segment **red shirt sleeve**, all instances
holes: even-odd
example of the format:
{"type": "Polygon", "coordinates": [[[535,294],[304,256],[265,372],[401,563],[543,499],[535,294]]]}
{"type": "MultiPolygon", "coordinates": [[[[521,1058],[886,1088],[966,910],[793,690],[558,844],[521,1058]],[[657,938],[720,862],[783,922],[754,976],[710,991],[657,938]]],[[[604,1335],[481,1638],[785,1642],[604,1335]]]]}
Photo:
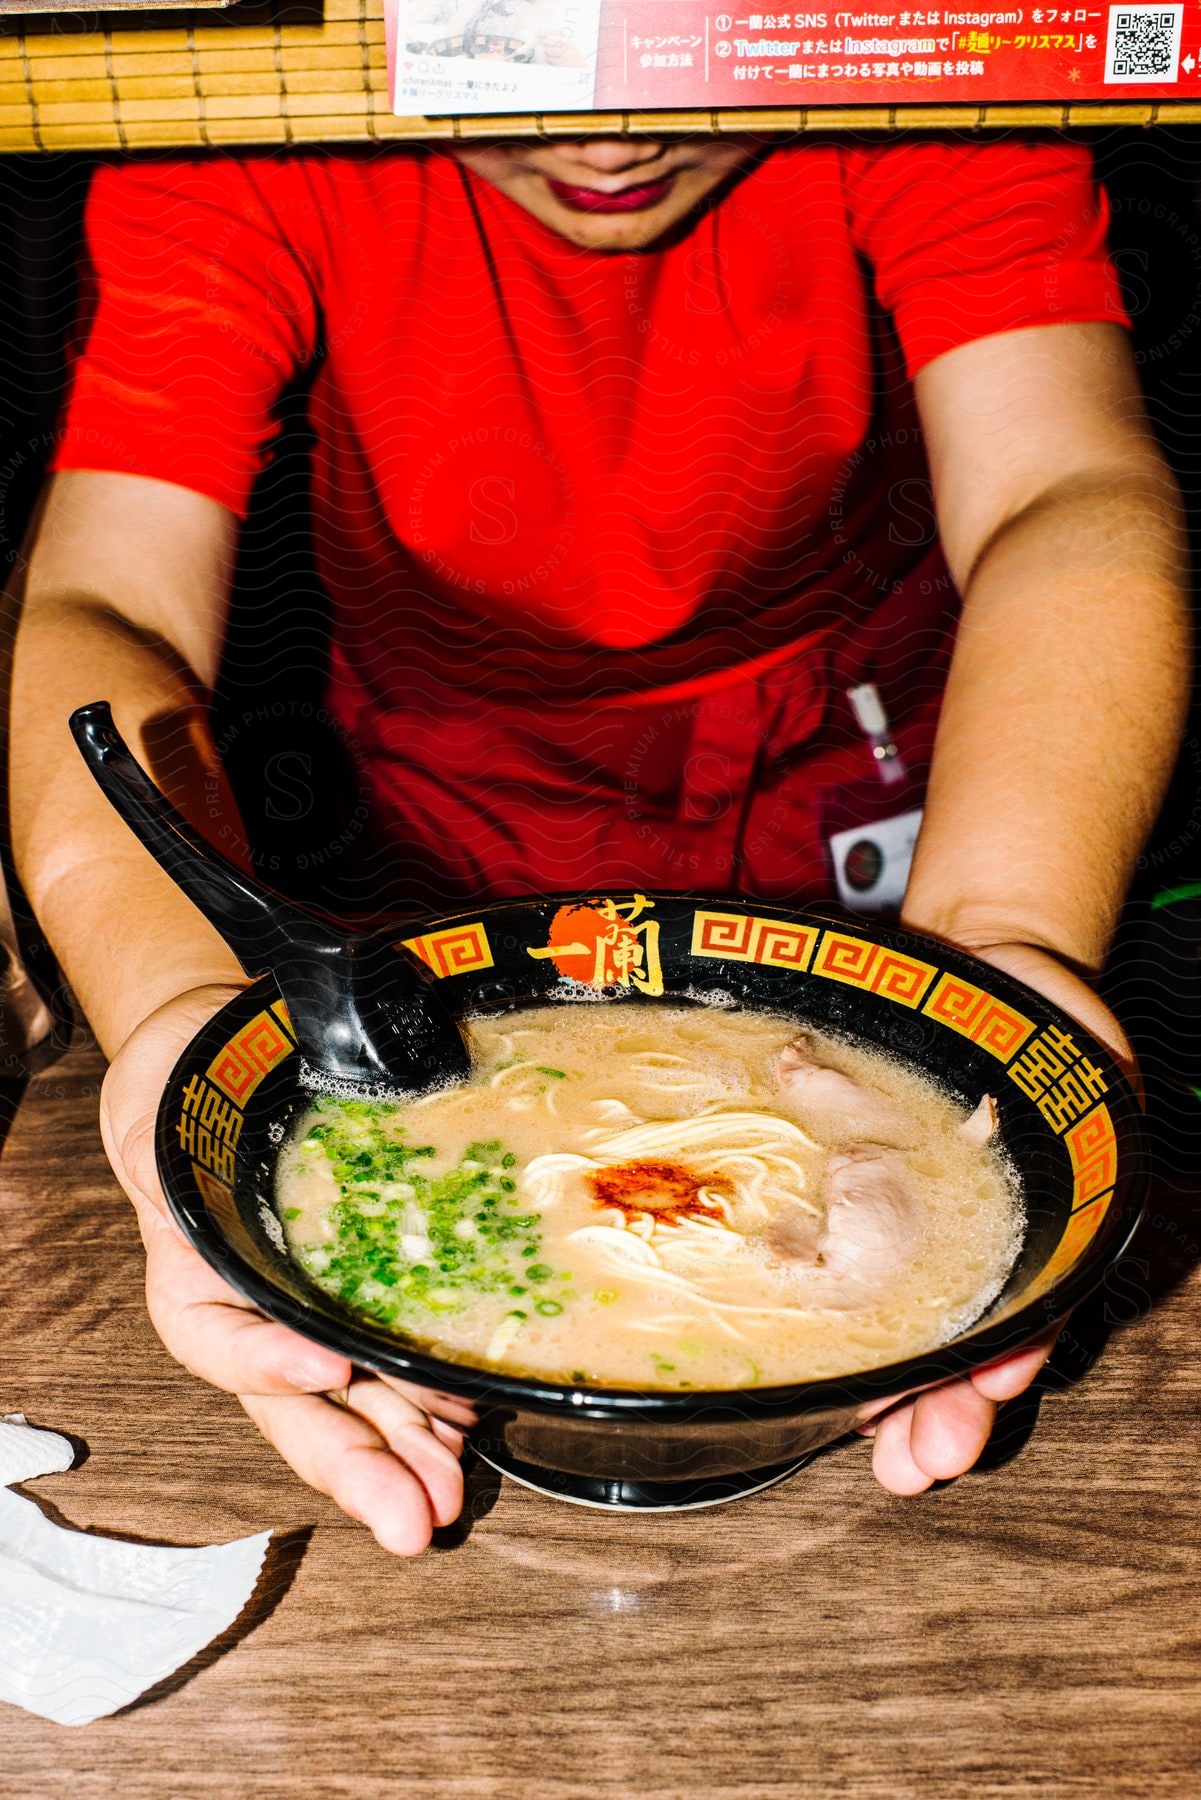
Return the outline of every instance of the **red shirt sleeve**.
{"type": "Polygon", "coordinates": [[[196,490],[244,517],[250,488],[278,431],[271,411],[289,377],[312,355],[317,335],[317,311],[309,275],[274,217],[271,164],[213,156],[104,165],[94,177],[86,209],[82,298],[69,387],[51,468],[124,472],[159,479],[196,490]]]}
{"type": "Polygon", "coordinates": [[[1106,321],[1129,325],[1116,272],[1107,255],[1108,206],[1086,145],[1048,136],[1036,138],[905,140],[846,153],[847,192],[855,243],[872,267],[878,298],[894,317],[911,378],[926,363],[961,344],[1002,331],[1061,322],[1106,321]]]}

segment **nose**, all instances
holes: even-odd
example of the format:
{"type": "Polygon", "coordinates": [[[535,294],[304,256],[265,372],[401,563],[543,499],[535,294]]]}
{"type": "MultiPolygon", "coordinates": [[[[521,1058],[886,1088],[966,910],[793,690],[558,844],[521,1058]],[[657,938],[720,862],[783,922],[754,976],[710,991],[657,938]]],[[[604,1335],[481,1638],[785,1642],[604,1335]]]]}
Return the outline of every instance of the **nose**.
{"type": "Polygon", "coordinates": [[[662,153],[663,144],[658,140],[644,138],[612,137],[590,137],[572,141],[561,147],[569,157],[597,173],[616,174],[654,160],[662,153]]]}

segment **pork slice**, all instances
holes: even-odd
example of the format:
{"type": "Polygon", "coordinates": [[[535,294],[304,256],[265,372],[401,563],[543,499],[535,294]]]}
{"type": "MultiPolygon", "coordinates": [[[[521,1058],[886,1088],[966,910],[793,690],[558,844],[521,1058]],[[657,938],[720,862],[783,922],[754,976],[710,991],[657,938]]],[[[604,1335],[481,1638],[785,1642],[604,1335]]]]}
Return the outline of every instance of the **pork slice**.
{"type": "Polygon", "coordinates": [[[973,1112],[957,1126],[959,1137],[973,1146],[981,1147],[989,1141],[995,1132],[998,1124],[998,1115],[995,1101],[991,1095],[985,1094],[973,1112]]]}
{"type": "Polygon", "coordinates": [[[915,1122],[894,1097],[818,1061],[812,1041],[803,1034],[789,1043],[781,1053],[776,1068],[781,1091],[801,1117],[801,1122],[821,1141],[832,1145],[861,1139],[904,1147],[916,1143],[918,1134],[915,1122]]]}
{"type": "Polygon", "coordinates": [[[821,1221],[810,1212],[797,1205],[775,1214],[764,1236],[764,1243],[777,1261],[792,1265],[815,1265],[818,1259],[818,1242],[823,1228],[821,1221]]]}
{"type": "Polygon", "coordinates": [[[921,1234],[920,1213],[911,1191],[911,1173],[904,1157],[897,1150],[876,1144],[860,1144],[830,1159],[826,1172],[826,1226],[818,1247],[824,1264],[834,1273],[856,1277],[876,1277],[894,1272],[918,1250],[921,1234]]]}

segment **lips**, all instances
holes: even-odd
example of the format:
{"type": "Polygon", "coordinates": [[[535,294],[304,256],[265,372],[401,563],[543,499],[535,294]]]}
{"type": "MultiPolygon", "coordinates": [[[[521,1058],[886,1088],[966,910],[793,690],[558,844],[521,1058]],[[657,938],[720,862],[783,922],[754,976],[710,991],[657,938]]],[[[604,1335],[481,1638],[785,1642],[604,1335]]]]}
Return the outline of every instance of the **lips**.
{"type": "Polygon", "coordinates": [[[656,204],[665,197],[674,177],[668,176],[657,181],[629,187],[613,193],[605,193],[595,189],[575,186],[553,180],[548,181],[549,189],[561,203],[578,212],[611,214],[633,212],[646,209],[656,204]]]}

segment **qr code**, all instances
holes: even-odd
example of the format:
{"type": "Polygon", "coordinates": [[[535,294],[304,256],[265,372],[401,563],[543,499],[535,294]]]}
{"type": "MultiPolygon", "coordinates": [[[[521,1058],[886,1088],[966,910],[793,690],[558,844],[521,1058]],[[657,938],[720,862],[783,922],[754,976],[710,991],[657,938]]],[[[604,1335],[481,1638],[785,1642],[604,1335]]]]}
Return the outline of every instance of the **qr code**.
{"type": "Polygon", "coordinates": [[[1105,83],[1171,83],[1177,80],[1180,49],[1183,5],[1155,5],[1113,6],[1109,8],[1105,83]]]}

